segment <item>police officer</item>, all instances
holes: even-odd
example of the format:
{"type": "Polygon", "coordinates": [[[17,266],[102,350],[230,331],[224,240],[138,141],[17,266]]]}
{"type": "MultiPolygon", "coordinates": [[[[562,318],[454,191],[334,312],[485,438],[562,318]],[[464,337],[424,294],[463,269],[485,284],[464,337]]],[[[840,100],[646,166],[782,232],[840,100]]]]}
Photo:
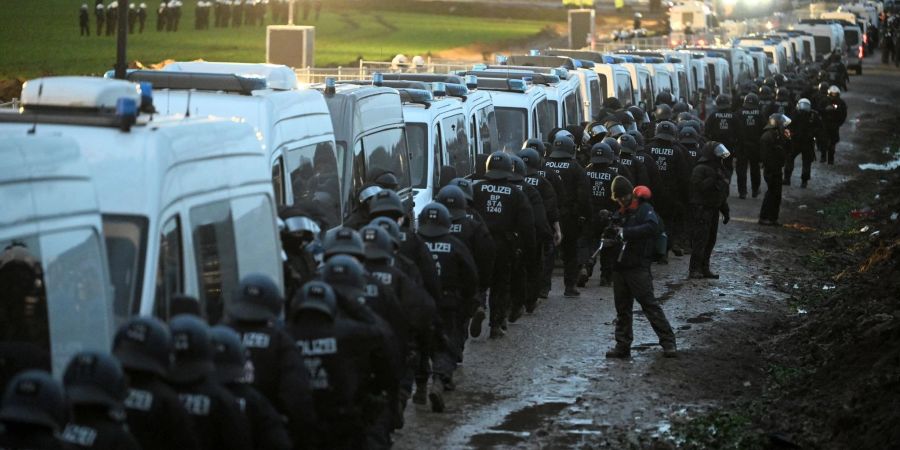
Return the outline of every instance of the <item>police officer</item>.
{"type": "Polygon", "coordinates": [[[116,32],[118,19],[118,2],[114,0],[108,4],[105,11],[106,13],[106,25],[105,36],[111,36],[116,32]]]}
{"type": "Polygon", "coordinates": [[[79,13],[80,36],[90,36],[89,19],[88,7],[86,3],[81,5],[79,13]]]}
{"type": "Polygon", "coordinates": [[[308,382],[301,358],[291,339],[277,321],[281,314],[284,302],[275,283],[267,275],[251,273],[243,277],[234,295],[226,302],[225,309],[227,318],[226,323],[240,335],[242,343],[248,351],[255,370],[253,386],[271,402],[279,412],[288,418],[290,433],[294,442],[301,442],[304,433],[313,421],[309,413],[311,400],[308,382]]]}
{"type": "Polygon", "coordinates": [[[368,223],[372,218],[369,204],[383,188],[372,182],[362,188],[358,196],[358,205],[350,215],[344,222],[345,226],[356,229],[368,223]]]}
{"type": "MultiPolygon", "coordinates": [[[[611,196],[611,188],[612,180],[617,176],[617,172],[613,167],[615,155],[612,149],[606,144],[601,142],[594,145],[590,164],[586,169],[586,174],[592,183],[591,188],[592,215],[590,230],[590,250],[594,253],[585,268],[584,279],[578,282],[583,286],[592,274],[597,255],[596,251],[610,222],[610,216],[617,207],[611,196]]],[[[605,248],[599,254],[601,266],[601,286],[607,286],[611,285],[613,248],[605,248]]]]}
{"type": "Polygon", "coordinates": [[[138,16],[136,4],[129,2],[128,9],[127,20],[128,18],[128,33],[133,34],[136,28],[138,16]]]}
{"type": "Polygon", "coordinates": [[[68,447],[56,437],[68,418],[68,408],[61,384],[48,373],[38,370],[26,370],[13,377],[5,388],[0,408],[0,449],[22,449],[61,450],[68,447]]]}
{"type": "Polygon", "coordinates": [[[652,169],[656,179],[658,179],[658,170],[656,164],[651,157],[642,154],[638,155],[638,150],[642,149],[632,135],[622,135],[618,141],[611,138],[609,141],[605,140],[601,142],[612,150],[615,156],[617,147],[621,153],[618,156],[618,163],[623,169],[628,171],[622,175],[639,185],[651,186],[655,185],[654,178],[647,169],[652,169]],[[625,175],[631,173],[631,178],[625,175]]]}
{"type": "Polygon", "coordinates": [[[139,26],[139,33],[143,33],[145,27],[147,16],[147,4],[143,2],[139,4],[137,15],[139,26]]]}
{"type": "Polygon", "coordinates": [[[784,169],[784,185],[790,185],[796,157],[800,154],[802,158],[801,187],[806,188],[811,175],[811,166],[816,157],[816,142],[821,140],[824,132],[823,125],[818,113],[812,109],[810,100],[803,98],[798,101],[789,129],[791,136],[792,151],[787,157],[784,169]]]}
{"type": "Polygon", "coordinates": [[[156,31],[163,31],[166,27],[167,18],[168,14],[168,6],[166,0],[162,0],[156,10],[157,14],[156,31]]]}
{"type": "Polygon", "coordinates": [[[744,200],[747,196],[747,172],[749,168],[751,190],[753,198],[757,198],[759,194],[760,180],[760,164],[759,143],[766,121],[759,98],[756,94],[750,93],[745,96],[742,108],[738,114],[738,133],[739,143],[735,150],[737,177],[737,185],[740,198],[744,200]]]}
{"type": "Polygon", "coordinates": [[[210,336],[213,349],[213,356],[218,380],[237,400],[241,411],[247,418],[253,443],[253,449],[260,450],[270,449],[275,450],[289,450],[293,448],[288,434],[281,416],[270,402],[252,386],[254,375],[254,367],[243,344],[239,335],[232,329],[223,325],[218,325],[210,329],[210,336]]]}
{"type": "Polygon", "coordinates": [[[432,401],[432,409],[436,412],[443,412],[443,402],[434,401],[443,398],[440,394],[448,384],[452,384],[452,376],[463,347],[463,332],[465,328],[464,311],[471,310],[478,287],[478,271],[472,255],[466,245],[450,233],[451,220],[449,211],[441,203],[429,203],[419,214],[419,227],[418,232],[424,239],[438,270],[443,290],[442,298],[437,304],[437,312],[450,348],[440,345],[433,357],[433,377],[429,397],[432,401]],[[441,403],[439,408],[434,407],[436,403],[441,403]]]}
{"type": "Polygon", "coordinates": [[[773,104],[774,112],[779,112],[788,116],[792,116],[794,111],[793,110],[794,103],[791,99],[791,92],[786,88],[778,88],[775,92],[775,98],[773,104]]]}
{"type": "Polygon", "coordinates": [[[581,166],[574,160],[575,152],[575,143],[567,137],[557,137],[553,144],[553,150],[544,165],[546,170],[552,170],[558,173],[564,183],[562,188],[565,193],[565,203],[559,203],[561,229],[563,237],[560,246],[564,267],[564,297],[578,297],[581,293],[576,289],[579,272],[579,264],[578,245],[579,240],[582,236],[582,229],[591,215],[590,206],[590,183],[581,166]]]}
{"type": "Polygon", "coordinates": [[[394,375],[387,359],[381,332],[377,325],[355,320],[341,313],[332,287],[322,281],[312,281],[303,286],[291,304],[288,320],[288,328],[302,354],[312,389],[316,424],[313,432],[305,436],[305,442],[312,450],[350,450],[366,448],[366,421],[360,406],[366,399],[368,392],[387,389],[392,381],[394,375]]]}
{"type": "MultiPolygon", "coordinates": [[[[513,262],[513,270],[510,295],[511,303],[509,322],[516,322],[525,310],[533,311],[537,303],[537,290],[532,288],[537,287],[529,281],[539,277],[542,272],[537,247],[533,247],[531,253],[526,253],[526,248],[517,247],[517,256],[513,262]]],[[[510,178],[510,182],[525,193],[529,200],[534,218],[536,244],[551,240],[553,236],[553,231],[547,219],[547,215],[541,195],[535,187],[525,182],[525,177],[527,173],[525,162],[516,155],[511,155],[513,163],[513,172],[510,178]]]]}
{"type": "Polygon", "coordinates": [[[646,187],[633,188],[630,182],[623,177],[616,177],[611,186],[613,198],[620,206],[615,220],[621,224],[615,228],[614,233],[622,243],[617,249],[617,255],[614,263],[612,279],[617,318],[615,325],[615,346],[605,354],[607,358],[630,358],[630,351],[633,338],[632,325],[634,300],[639,303],[646,317],[659,338],[665,357],[673,357],[677,355],[675,336],[658,301],[653,294],[652,276],[650,272],[651,256],[661,230],[659,219],[650,203],[644,200],[650,193],[646,187]],[[641,195],[636,198],[633,191],[641,188],[641,195]]]}
{"type": "Polygon", "coordinates": [[[792,120],[783,114],[775,113],[770,116],[760,139],[760,155],[763,168],[763,177],[768,187],[762,203],[759,216],[759,225],[779,225],[778,220],[782,197],[783,167],[791,149],[790,134],[788,127],[792,120]]]}
{"type": "Polygon", "coordinates": [[[485,179],[475,186],[473,206],[481,215],[490,231],[496,246],[496,255],[489,299],[491,336],[496,339],[504,335],[509,306],[510,279],[512,266],[511,261],[516,243],[529,250],[535,245],[533,216],[527,196],[508,181],[514,167],[509,154],[502,152],[493,152],[486,163],[485,179]]]}
{"type": "Polygon", "coordinates": [[[692,228],[692,250],[689,268],[689,278],[695,279],[704,278],[718,279],[719,275],[710,271],[710,258],[717,236],[719,213],[723,216],[722,223],[727,224],[730,219],[730,212],[727,200],[728,196],[728,182],[724,160],[730,157],[730,152],[721,142],[709,141],[704,145],[697,165],[693,168],[690,184],[690,209],[692,228]]]}
{"type": "Polygon", "coordinates": [[[652,122],[649,117],[642,107],[632,105],[627,108],[637,123],[637,129],[642,133],[646,133],[648,129],[652,126],[652,122]]]}
{"type": "Polygon", "coordinates": [[[208,326],[196,316],[184,314],[174,317],[170,322],[174,353],[173,365],[167,376],[177,393],[182,405],[191,417],[191,422],[203,449],[247,449],[252,447],[249,424],[245,416],[240,411],[237,399],[224,388],[215,377],[215,369],[213,361],[213,353],[208,326]]]}
{"type": "Polygon", "coordinates": [[[695,128],[688,126],[679,127],[679,132],[678,143],[686,150],[689,170],[692,170],[700,156],[700,136],[695,128]]]}
{"type": "Polygon", "coordinates": [[[118,361],[110,355],[98,352],[84,351],[74,355],[66,368],[63,378],[67,396],[72,409],[72,417],[62,433],[62,439],[76,448],[95,449],[119,449],[123,450],[140,449],[139,445],[133,436],[129,433],[125,424],[125,417],[121,412],[128,392],[123,371],[118,361]]]}
{"type": "MultiPolygon", "coordinates": [[[[728,148],[736,148],[738,140],[738,131],[739,123],[732,109],[732,104],[730,96],[722,94],[715,99],[716,111],[707,118],[705,124],[705,135],[706,139],[722,143],[728,148]]],[[[733,171],[732,161],[727,159],[725,167],[729,180],[733,171]]]]}
{"type": "MultiPolygon", "coordinates": [[[[672,122],[664,121],[657,124],[655,137],[648,142],[647,146],[657,165],[660,177],[660,184],[655,190],[651,189],[656,195],[654,202],[655,207],[661,218],[668,236],[669,248],[677,256],[681,256],[684,252],[676,243],[680,242],[682,213],[687,202],[687,187],[689,178],[687,157],[683,148],[677,144],[677,128],[672,122]]],[[[667,262],[666,257],[662,257],[662,262],[667,262]]]]}
{"type": "MultiPolygon", "coordinates": [[[[556,255],[556,248],[562,242],[562,233],[560,223],[560,204],[565,202],[565,193],[562,180],[556,170],[546,170],[544,166],[543,155],[546,149],[544,143],[538,139],[528,139],[518,155],[526,164],[527,171],[526,182],[535,186],[541,194],[547,214],[547,219],[553,230],[553,240],[536,243],[541,254],[541,274],[539,279],[534,281],[538,283],[537,297],[545,300],[549,294],[556,255]]],[[[595,123],[588,127],[588,134],[597,133],[590,138],[592,140],[601,134],[605,136],[606,128],[595,123]]]]}
{"type": "Polygon", "coordinates": [[[821,157],[821,162],[826,162],[830,165],[834,165],[834,158],[836,146],[840,139],[840,128],[846,120],[847,116],[847,105],[840,97],[840,89],[836,86],[829,86],[827,93],[827,99],[824,100],[821,109],[821,116],[825,130],[827,143],[824,147],[820,147],[821,157]]]}
{"type": "Polygon", "coordinates": [[[144,450],[163,450],[175,448],[200,449],[200,439],[195,433],[191,419],[175,392],[164,380],[168,377],[172,353],[172,339],[168,329],[160,320],[150,317],[134,317],[119,328],[113,340],[113,354],[120,362],[128,379],[128,392],[124,403],[129,429],[144,450]]]}
{"type": "Polygon", "coordinates": [[[105,20],[105,7],[102,2],[98,2],[95,6],[96,35],[100,36],[102,32],[105,20]]]}
{"type": "Polygon", "coordinates": [[[315,273],[319,263],[314,254],[314,250],[320,231],[319,224],[309,216],[308,212],[296,207],[289,207],[280,212],[279,216],[285,225],[280,234],[282,245],[286,258],[283,263],[286,298],[291,298],[301,286],[315,277],[315,273]]]}
{"type": "Polygon", "coordinates": [[[768,117],[776,112],[776,109],[774,101],[774,91],[769,86],[765,85],[760,87],[758,92],[759,102],[759,107],[764,118],[768,117]]]}

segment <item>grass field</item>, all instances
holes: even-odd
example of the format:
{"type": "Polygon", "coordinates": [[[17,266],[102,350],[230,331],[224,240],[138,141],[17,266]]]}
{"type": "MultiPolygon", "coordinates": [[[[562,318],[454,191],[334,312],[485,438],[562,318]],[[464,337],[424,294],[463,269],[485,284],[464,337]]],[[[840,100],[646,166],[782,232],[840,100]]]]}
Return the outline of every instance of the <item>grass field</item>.
{"type": "MultiPolygon", "coordinates": [[[[452,48],[477,44],[519,41],[536,34],[553,21],[527,20],[513,20],[390,11],[355,11],[348,8],[344,11],[331,11],[326,0],[320,21],[316,25],[316,66],[332,66],[353,64],[359,56],[374,60],[387,60],[397,53],[410,55],[432,53],[452,48]]],[[[115,37],[79,37],[78,18],[79,0],[3,0],[0,15],[0,78],[29,77],[46,74],[97,74],[111,68],[115,57],[115,37]]],[[[199,31],[193,29],[195,1],[185,0],[179,31],[175,33],[156,32],[156,10],[149,11],[145,33],[129,35],[128,61],[140,61],[146,64],[168,59],[185,60],[195,59],[257,62],[265,60],[265,27],[222,28],[199,31]]],[[[154,8],[159,2],[146,1],[149,7],[154,8]]],[[[95,26],[91,13],[91,28],[95,26]]]]}

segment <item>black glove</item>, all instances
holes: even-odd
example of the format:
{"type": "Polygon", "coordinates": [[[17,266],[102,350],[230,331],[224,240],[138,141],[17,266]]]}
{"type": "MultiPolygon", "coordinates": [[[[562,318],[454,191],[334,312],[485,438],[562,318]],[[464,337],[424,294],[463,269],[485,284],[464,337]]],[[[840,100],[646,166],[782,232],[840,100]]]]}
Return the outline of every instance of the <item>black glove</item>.
{"type": "Polygon", "coordinates": [[[730,220],[730,215],[728,212],[724,212],[723,214],[722,212],[723,218],[722,223],[724,224],[722,225],[728,224],[730,220]]]}

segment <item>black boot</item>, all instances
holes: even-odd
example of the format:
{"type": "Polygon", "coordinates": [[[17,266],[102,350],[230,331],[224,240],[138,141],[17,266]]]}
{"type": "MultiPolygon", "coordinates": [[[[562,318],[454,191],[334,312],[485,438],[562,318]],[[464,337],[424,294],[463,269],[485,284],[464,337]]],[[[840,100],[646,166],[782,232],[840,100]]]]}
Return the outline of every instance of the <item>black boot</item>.
{"type": "Polygon", "coordinates": [[[617,345],[609,350],[605,355],[607,359],[629,359],[631,356],[630,352],[630,348],[617,345]]]}

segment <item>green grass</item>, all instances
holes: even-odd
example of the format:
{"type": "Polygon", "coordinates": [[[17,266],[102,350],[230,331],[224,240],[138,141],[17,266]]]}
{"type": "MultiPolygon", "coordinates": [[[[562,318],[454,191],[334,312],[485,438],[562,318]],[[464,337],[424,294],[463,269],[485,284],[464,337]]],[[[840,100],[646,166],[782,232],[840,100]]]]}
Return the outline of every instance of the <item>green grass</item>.
{"type": "MultiPolygon", "coordinates": [[[[388,60],[399,52],[409,56],[475,44],[505,42],[526,39],[553,22],[534,20],[513,20],[388,11],[360,11],[345,7],[343,11],[330,11],[326,1],[321,18],[317,24],[316,66],[353,65],[358,57],[373,60],[388,60]]],[[[0,22],[0,78],[31,77],[47,74],[99,74],[112,67],[115,57],[115,37],[79,37],[78,12],[81,0],[4,0],[0,22]]],[[[155,32],[156,10],[149,11],[145,33],[129,35],[128,61],[136,60],[148,64],[168,59],[183,60],[199,59],[224,61],[257,62],[265,60],[265,27],[247,27],[193,31],[194,0],[185,0],[179,32],[175,33],[155,32]]],[[[147,1],[149,9],[155,8],[157,1],[147,1]]],[[[95,26],[91,13],[91,27],[95,26]]]]}

